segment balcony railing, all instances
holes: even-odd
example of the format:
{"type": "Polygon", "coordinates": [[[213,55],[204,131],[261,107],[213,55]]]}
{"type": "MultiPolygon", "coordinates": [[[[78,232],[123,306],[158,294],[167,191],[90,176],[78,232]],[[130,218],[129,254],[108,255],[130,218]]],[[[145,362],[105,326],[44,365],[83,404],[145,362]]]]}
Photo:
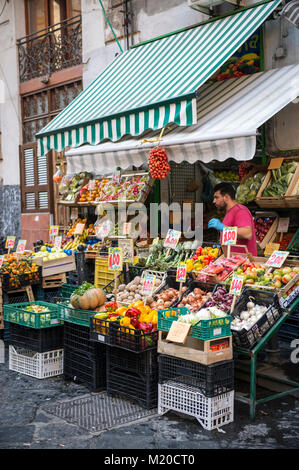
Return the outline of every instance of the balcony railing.
{"type": "Polygon", "coordinates": [[[62,22],[17,40],[19,63],[19,69],[20,83],[38,77],[49,76],[56,72],[82,63],[82,33],[81,14],[62,22]]]}

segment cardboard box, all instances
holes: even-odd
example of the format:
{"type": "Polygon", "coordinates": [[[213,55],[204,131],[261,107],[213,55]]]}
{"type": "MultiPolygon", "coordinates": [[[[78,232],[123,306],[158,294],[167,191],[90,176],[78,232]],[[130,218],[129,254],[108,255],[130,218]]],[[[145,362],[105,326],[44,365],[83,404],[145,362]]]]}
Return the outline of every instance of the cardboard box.
{"type": "Polygon", "coordinates": [[[45,277],[76,270],[76,264],[74,254],[69,256],[55,259],[47,261],[44,261],[43,258],[35,258],[34,261],[37,265],[42,266],[42,276],[45,277]]]}
{"type": "Polygon", "coordinates": [[[176,357],[207,365],[208,365],[233,358],[232,336],[228,336],[204,341],[196,338],[187,337],[185,344],[181,344],[170,342],[165,339],[168,333],[159,331],[158,348],[158,353],[176,357]],[[228,348],[222,349],[223,345],[227,340],[229,344],[228,348]]]}

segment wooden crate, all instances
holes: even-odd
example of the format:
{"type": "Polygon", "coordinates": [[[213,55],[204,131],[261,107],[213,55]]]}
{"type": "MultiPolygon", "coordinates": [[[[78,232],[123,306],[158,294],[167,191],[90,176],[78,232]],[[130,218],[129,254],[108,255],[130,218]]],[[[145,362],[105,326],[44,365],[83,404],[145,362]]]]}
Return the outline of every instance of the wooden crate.
{"type": "Polygon", "coordinates": [[[176,357],[207,365],[234,358],[233,357],[232,336],[228,336],[205,341],[188,336],[184,344],[173,343],[165,340],[168,333],[159,331],[158,348],[158,353],[176,357]],[[215,347],[227,340],[229,341],[229,347],[225,349],[221,349],[216,351],[211,351],[210,347],[215,347]]]}
{"type": "Polygon", "coordinates": [[[294,208],[295,208],[299,207],[299,162],[297,165],[297,169],[288,189],[285,195],[285,200],[287,207],[294,208]]]}
{"type": "Polygon", "coordinates": [[[256,196],[255,201],[258,206],[262,208],[283,208],[290,207],[287,202],[286,197],[290,197],[293,198],[294,191],[297,186],[298,179],[299,175],[299,157],[295,156],[296,157],[290,157],[286,160],[297,160],[297,168],[295,172],[288,188],[283,198],[269,197],[263,197],[262,195],[265,188],[270,184],[271,180],[271,170],[268,171],[264,180],[256,196]]]}
{"type": "Polygon", "coordinates": [[[62,286],[62,284],[66,283],[66,274],[64,273],[63,273],[55,275],[42,278],[42,288],[44,289],[57,288],[62,286]]]}
{"type": "Polygon", "coordinates": [[[259,218],[260,217],[275,217],[275,219],[272,225],[269,229],[263,240],[261,242],[257,242],[258,246],[262,249],[266,248],[267,243],[271,243],[275,238],[279,221],[279,214],[276,212],[259,212],[255,214],[255,220],[259,218]]]}
{"type": "Polygon", "coordinates": [[[76,270],[76,264],[74,254],[69,256],[55,259],[47,261],[44,261],[43,258],[37,258],[33,261],[35,261],[37,265],[42,266],[42,276],[47,277],[76,270]]]}

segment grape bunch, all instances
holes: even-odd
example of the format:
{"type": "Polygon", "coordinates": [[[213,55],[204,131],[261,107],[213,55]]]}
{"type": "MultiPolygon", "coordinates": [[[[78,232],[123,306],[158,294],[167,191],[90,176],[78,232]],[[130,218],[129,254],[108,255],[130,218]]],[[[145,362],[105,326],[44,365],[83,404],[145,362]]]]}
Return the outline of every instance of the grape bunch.
{"type": "Polygon", "coordinates": [[[249,167],[251,165],[247,162],[242,162],[238,167],[239,178],[240,182],[244,176],[249,173],[249,167]]]}
{"type": "Polygon", "coordinates": [[[149,160],[149,170],[152,177],[152,178],[157,179],[165,179],[169,173],[171,169],[168,162],[168,158],[165,149],[157,147],[150,151],[149,160]]]}

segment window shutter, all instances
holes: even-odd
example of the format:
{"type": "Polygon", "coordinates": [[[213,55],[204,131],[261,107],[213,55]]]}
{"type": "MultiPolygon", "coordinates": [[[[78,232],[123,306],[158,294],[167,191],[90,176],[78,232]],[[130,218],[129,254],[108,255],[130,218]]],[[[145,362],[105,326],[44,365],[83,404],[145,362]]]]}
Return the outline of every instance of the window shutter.
{"type": "Polygon", "coordinates": [[[51,156],[37,156],[37,143],[20,146],[21,190],[22,212],[51,212],[51,202],[49,180],[52,173],[53,172],[49,171],[50,167],[48,160],[51,156]]]}

